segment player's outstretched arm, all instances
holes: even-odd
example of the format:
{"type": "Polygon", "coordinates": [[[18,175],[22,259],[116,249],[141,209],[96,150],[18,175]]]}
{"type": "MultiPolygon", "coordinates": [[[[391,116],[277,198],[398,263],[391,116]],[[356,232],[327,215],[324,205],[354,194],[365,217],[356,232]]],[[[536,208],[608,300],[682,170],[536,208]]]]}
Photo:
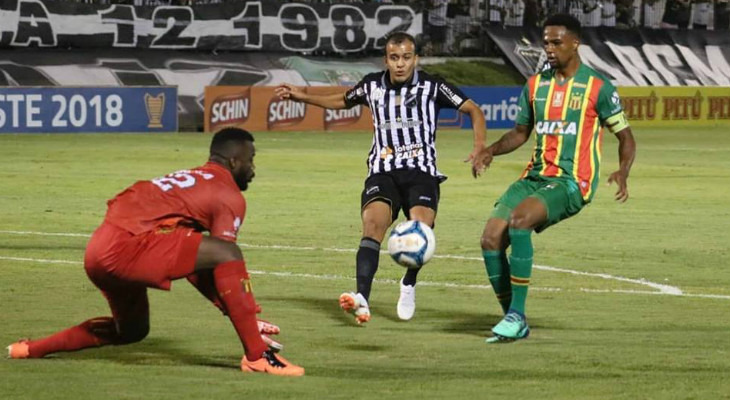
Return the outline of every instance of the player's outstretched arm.
{"type": "Polygon", "coordinates": [[[619,186],[614,199],[622,203],[629,199],[629,195],[627,185],[627,181],[631,167],[635,158],[636,146],[634,138],[630,127],[626,127],[615,134],[619,141],[619,169],[611,174],[608,179],[608,185],[614,182],[619,186]]]}
{"type": "Polygon", "coordinates": [[[459,109],[459,111],[470,116],[472,124],[474,136],[473,139],[473,148],[465,162],[471,162],[472,174],[475,178],[480,175],[484,168],[478,161],[478,154],[485,148],[487,132],[486,123],[483,112],[475,102],[471,100],[468,100],[463,103],[459,109]]]}
{"type": "Polygon", "coordinates": [[[489,167],[494,156],[510,153],[511,152],[518,148],[528,140],[532,130],[532,125],[524,125],[516,124],[514,128],[507,132],[497,141],[488,147],[480,151],[475,160],[475,168],[480,168],[480,172],[489,167]]]}
{"type": "Polygon", "coordinates": [[[288,99],[302,102],[329,109],[342,109],[347,108],[344,97],[344,92],[328,95],[317,95],[305,93],[301,88],[286,83],[278,86],[275,90],[276,95],[281,99],[286,100],[288,99]]]}
{"type": "Polygon", "coordinates": [[[528,140],[532,130],[532,125],[524,125],[516,124],[515,127],[503,135],[499,140],[488,147],[491,151],[491,155],[496,156],[509,153],[517,149],[528,140]]]}

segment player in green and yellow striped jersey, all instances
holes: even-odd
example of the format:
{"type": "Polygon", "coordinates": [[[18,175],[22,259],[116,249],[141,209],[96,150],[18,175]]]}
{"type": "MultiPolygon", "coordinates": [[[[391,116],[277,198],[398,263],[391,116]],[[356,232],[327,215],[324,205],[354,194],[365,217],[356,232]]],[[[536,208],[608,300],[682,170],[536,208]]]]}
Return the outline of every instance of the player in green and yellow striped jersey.
{"type": "Polygon", "coordinates": [[[487,339],[488,344],[526,338],[530,330],[525,317],[525,303],[533,263],[532,231],[540,232],[553,224],[577,214],[592,198],[597,188],[601,155],[602,131],[604,127],[618,137],[620,168],[611,174],[608,181],[617,183],[616,201],[623,202],[628,199],[627,180],[635,155],[635,141],[622,109],[620,99],[614,87],[608,79],[581,62],[578,52],[581,29],[580,22],[570,15],[559,14],[549,17],[544,25],[544,48],[551,68],[531,77],[525,86],[519,101],[520,110],[517,117],[515,127],[482,152],[472,166],[475,176],[491,163],[493,157],[511,152],[527,141],[534,127],[536,142],[532,158],[519,180],[512,184],[497,202],[481,236],[481,244],[488,276],[505,314],[504,319],[492,329],[494,336],[487,339]],[[506,248],[511,245],[511,254],[507,257],[506,248]]]}

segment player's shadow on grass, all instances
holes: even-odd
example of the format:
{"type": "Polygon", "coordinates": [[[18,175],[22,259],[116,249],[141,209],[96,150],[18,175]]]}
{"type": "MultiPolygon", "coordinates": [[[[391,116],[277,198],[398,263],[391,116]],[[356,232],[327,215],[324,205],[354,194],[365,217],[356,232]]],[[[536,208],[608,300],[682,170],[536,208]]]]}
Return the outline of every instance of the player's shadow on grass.
{"type": "Polygon", "coordinates": [[[330,319],[339,323],[343,326],[347,326],[355,324],[353,316],[342,311],[338,304],[337,298],[323,297],[286,297],[278,296],[274,297],[266,296],[259,296],[258,299],[263,304],[267,304],[271,302],[288,302],[295,303],[299,307],[303,307],[315,311],[320,314],[323,314],[330,319]]]}
{"type": "Polygon", "coordinates": [[[420,325],[426,323],[429,330],[436,329],[445,332],[455,332],[461,334],[470,334],[478,336],[483,336],[497,323],[501,320],[501,315],[497,315],[493,313],[479,313],[450,309],[446,305],[442,308],[438,308],[418,306],[412,320],[408,321],[401,320],[397,315],[396,307],[379,307],[373,308],[374,314],[395,323],[404,324],[420,325]]]}
{"type": "Polygon", "coordinates": [[[142,366],[175,366],[186,365],[230,369],[240,369],[238,357],[206,355],[202,348],[199,353],[189,352],[182,348],[180,342],[161,338],[151,338],[135,344],[120,346],[107,346],[100,348],[84,350],[72,353],[60,353],[50,357],[67,360],[105,360],[123,365],[142,366]]]}

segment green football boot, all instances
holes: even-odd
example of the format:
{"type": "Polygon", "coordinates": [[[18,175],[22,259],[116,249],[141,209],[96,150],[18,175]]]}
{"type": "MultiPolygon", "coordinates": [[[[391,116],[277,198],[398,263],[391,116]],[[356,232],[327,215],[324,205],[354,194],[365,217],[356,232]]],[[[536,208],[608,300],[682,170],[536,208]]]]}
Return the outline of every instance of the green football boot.
{"type": "Polygon", "coordinates": [[[492,330],[494,336],[486,339],[486,343],[504,343],[526,338],[529,336],[530,330],[524,315],[514,310],[509,310],[505,316],[492,330]]]}

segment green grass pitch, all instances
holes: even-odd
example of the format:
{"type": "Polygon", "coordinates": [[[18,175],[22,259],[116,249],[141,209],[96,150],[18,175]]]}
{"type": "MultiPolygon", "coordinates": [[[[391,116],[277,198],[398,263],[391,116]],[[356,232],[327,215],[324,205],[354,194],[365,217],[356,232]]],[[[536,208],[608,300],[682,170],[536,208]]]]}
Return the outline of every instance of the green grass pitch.
{"type": "MultiPolygon", "coordinates": [[[[242,352],[233,329],[185,280],[174,283],[172,292],[150,291],[152,331],[146,340],[138,344],[54,355],[42,360],[0,360],[0,399],[13,399],[380,399],[730,399],[730,279],[729,228],[730,136],[722,129],[699,128],[691,130],[636,129],[638,156],[629,183],[630,199],[625,205],[613,202],[614,187],[601,186],[593,203],[576,216],[534,237],[536,264],[526,310],[534,333],[527,340],[507,345],[485,345],[484,338],[501,316],[480,260],[479,234],[495,200],[518,175],[528,160],[531,144],[498,159],[480,179],[474,181],[464,160],[471,148],[471,131],[440,131],[438,141],[439,167],[446,175],[436,227],[437,255],[421,272],[415,319],[403,323],[396,318],[397,282],[403,271],[384,254],[371,299],[373,318],[366,327],[358,327],[336,304],[340,293],[354,288],[354,250],[360,237],[359,203],[370,133],[257,133],[257,175],[247,194],[248,214],[239,237],[265,318],[281,325],[285,357],[305,367],[308,375],[297,380],[241,373],[237,368],[242,352]]],[[[0,344],[4,346],[21,337],[39,337],[108,312],[103,298],[87,280],[81,265],[87,235],[103,220],[105,201],[132,182],[203,164],[210,138],[204,134],[148,135],[99,135],[0,135],[0,344]]],[[[617,141],[607,134],[603,151],[602,181],[617,167],[617,141]]],[[[492,130],[490,142],[502,133],[492,130]]]]}

